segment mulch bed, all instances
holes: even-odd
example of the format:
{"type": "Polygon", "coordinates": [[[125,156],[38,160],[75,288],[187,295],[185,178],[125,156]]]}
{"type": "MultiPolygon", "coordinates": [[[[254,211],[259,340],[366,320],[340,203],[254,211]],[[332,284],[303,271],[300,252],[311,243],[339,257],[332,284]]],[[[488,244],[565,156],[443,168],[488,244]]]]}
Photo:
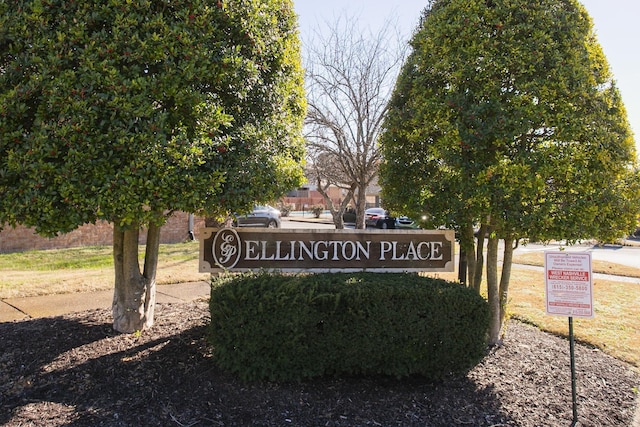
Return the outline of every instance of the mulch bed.
{"type": "MultiPolygon", "coordinates": [[[[244,383],[217,368],[205,338],[209,310],[205,301],[184,304],[157,304],[155,328],[139,336],[117,334],[112,331],[110,310],[98,310],[57,317],[0,324],[0,424],[10,426],[332,426],[569,426],[572,422],[571,386],[568,342],[564,339],[543,333],[531,326],[515,321],[510,322],[504,345],[493,349],[480,364],[467,374],[435,383],[416,378],[399,380],[385,377],[323,378],[296,384],[244,383]]],[[[580,426],[630,426],[637,402],[635,391],[640,385],[640,374],[628,365],[593,348],[576,345],[580,426]]]]}

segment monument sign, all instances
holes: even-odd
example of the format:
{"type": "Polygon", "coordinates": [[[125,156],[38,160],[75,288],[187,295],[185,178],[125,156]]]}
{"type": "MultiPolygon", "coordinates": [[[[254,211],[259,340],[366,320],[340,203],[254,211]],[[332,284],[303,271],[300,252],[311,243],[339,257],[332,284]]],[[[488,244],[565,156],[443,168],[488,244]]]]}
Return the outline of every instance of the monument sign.
{"type": "Polygon", "coordinates": [[[452,230],[297,230],[240,228],[205,228],[200,235],[200,272],[271,270],[286,272],[349,272],[360,271],[383,272],[453,272],[455,238],[452,230]]]}

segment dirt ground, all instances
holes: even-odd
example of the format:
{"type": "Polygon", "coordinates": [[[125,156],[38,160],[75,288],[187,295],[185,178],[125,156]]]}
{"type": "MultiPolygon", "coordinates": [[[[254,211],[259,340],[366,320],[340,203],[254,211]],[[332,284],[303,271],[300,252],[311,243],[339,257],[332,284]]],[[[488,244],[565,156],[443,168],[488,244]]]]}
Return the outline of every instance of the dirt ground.
{"type": "MultiPolygon", "coordinates": [[[[466,375],[433,384],[417,378],[400,380],[388,378],[324,378],[295,384],[243,383],[218,368],[205,339],[208,311],[206,301],[157,306],[157,326],[139,336],[115,334],[111,327],[111,312],[105,309],[57,317],[0,324],[0,424],[9,426],[412,426],[569,426],[572,422],[571,386],[568,342],[516,321],[510,322],[504,345],[491,351],[481,363],[466,375]]],[[[594,348],[577,344],[576,352],[579,426],[630,426],[634,416],[640,379],[638,371],[594,348]]]]}

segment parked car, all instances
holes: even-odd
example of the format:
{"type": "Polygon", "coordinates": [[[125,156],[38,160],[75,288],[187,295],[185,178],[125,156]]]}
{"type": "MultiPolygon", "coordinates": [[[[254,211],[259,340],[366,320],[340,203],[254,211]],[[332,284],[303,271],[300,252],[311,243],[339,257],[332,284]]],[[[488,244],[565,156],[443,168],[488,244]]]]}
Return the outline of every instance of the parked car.
{"type": "Polygon", "coordinates": [[[395,228],[404,229],[419,229],[420,227],[414,220],[406,216],[401,216],[396,218],[395,228]]]}
{"type": "Polygon", "coordinates": [[[253,211],[249,214],[236,216],[236,219],[233,224],[238,227],[256,227],[279,228],[281,227],[281,213],[279,210],[267,205],[259,205],[254,207],[253,211]]]}
{"type": "Polygon", "coordinates": [[[343,220],[344,224],[354,224],[355,226],[356,220],[356,213],[354,209],[353,208],[349,208],[344,212],[343,216],[343,220]]]}
{"type": "Polygon", "coordinates": [[[368,226],[384,229],[392,229],[396,227],[396,218],[389,216],[388,211],[382,208],[370,208],[365,211],[365,225],[368,226]]]}

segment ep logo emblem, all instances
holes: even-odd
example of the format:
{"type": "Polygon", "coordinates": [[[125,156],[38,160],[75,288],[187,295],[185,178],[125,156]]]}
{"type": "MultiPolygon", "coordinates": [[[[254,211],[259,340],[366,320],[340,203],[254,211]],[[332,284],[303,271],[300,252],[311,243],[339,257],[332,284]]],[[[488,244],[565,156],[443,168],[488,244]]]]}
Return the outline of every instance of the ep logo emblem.
{"type": "Polygon", "coordinates": [[[234,229],[225,228],[218,231],[213,239],[212,250],[215,264],[218,265],[224,269],[232,269],[239,261],[241,253],[241,243],[239,235],[234,229]]]}

